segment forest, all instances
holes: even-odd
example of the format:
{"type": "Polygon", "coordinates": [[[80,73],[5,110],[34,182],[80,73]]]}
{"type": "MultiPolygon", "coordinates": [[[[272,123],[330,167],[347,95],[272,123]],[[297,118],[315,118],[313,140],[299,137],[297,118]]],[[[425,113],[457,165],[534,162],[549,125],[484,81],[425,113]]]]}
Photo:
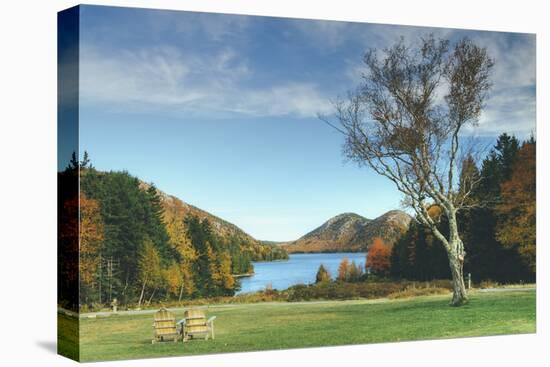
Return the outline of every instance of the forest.
{"type": "Polygon", "coordinates": [[[67,308],[90,307],[110,304],[115,298],[119,305],[135,304],[139,307],[154,302],[233,295],[239,288],[239,281],[235,275],[253,273],[253,261],[267,261],[289,258],[283,249],[261,243],[237,229],[221,230],[216,228],[207,216],[181,212],[182,201],[164,200],[154,185],[144,183],[127,172],[102,172],[94,169],[86,152],[80,163],[74,154],[69,166],[59,174],[60,186],[67,188],[71,186],[62,182],[71,182],[79,175],[79,197],[74,190],[60,190],[60,226],[60,299],[67,308]],[[78,241],[80,233],[80,263],[74,264],[78,259],[78,241]],[[80,289],[77,296],[74,292],[77,281],[80,289]],[[78,265],[80,276],[76,281],[78,265]]]}
{"type": "MultiPolygon", "coordinates": [[[[467,157],[462,165],[462,177],[474,177],[477,184],[472,191],[472,205],[458,212],[461,233],[467,255],[464,267],[464,274],[470,273],[474,282],[489,281],[505,283],[534,282],[536,277],[536,142],[533,137],[521,143],[516,137],[503,133],[478,168],[473,157],[467,157]]],[[[412,221],[408,230],[393,247],[386,263],[386,269],[396,278],[415,280],[448,279],[450,275],[447,257],[444,249],[430,231],[418,221],[412,221]]],[[[443,233],[449,232],[445,216],[436,206],[432,206],[429,211],[430,215],[437,220],[438,226],[443,233]]],[[[470,181],[461,180],[459,190],[469,190],[470,181]]]]}

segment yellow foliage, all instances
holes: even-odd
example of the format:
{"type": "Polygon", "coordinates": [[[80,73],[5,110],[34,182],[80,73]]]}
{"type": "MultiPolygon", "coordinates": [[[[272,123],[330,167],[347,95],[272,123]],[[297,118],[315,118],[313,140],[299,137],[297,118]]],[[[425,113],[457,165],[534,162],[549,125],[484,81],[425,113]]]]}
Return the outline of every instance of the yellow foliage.
{"type": "Polygon", "coordinates": [[[183,259],[193,261],[198,257],[187,235],[186,227],[184,223],[185,213],[183,205],[180,201],[176,201],[171,205],[164,205],[163,221],[165,225],[170,241],[171,246],[176,249],[183,259]]]}
{"type": "Polygon", "coordinates": [[[193,274],[191,266],[191,262],[184,261],[179,264],[181,277],[182,277],[182,283],[181,294],[187,296],[191,296],[195,290],[195,284],[193,278],[193,274]]]}
{"type": "Polygon", "coordinates": [[[232,266],[231,257],[228,253],[224,253],[221,255],[219,268],[220,270],[220,274],[222,278],[222,284],[225,289],[231,289],[234,287],[235,283],[234,277],[232,276],[231,271],[232,266]]]}
{"type": "Polygon", "coordinates": [[[162,274],[165,282],[167,291],[171,294],[175,295],[179,294],[182,282],[182,278],[179,267],[177,263],[174,263],[167,268],[162,270],[162,274]]]}

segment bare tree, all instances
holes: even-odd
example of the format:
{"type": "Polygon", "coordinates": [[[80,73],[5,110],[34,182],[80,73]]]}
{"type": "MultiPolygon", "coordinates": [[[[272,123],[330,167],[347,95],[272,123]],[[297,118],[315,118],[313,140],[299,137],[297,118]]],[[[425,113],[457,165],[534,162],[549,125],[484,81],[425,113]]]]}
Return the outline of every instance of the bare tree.
{"type": "Polygon", "coordinates": [[[404,202],[414,210],[419,221],[430,229],[447,250],[453,283],[452,305],[461,305],[468,300],[463,277],[463,267],[465,255],[464,246],[459,234],[457,219],[457,211],[472,205],[471,192],[480,177],[466,177],[468,169],[459,174],[463,156],[473,157],[461,150],[461,133],[467,125],[476,126],[487,95],[491,86],[490,75],[493,63],[485,48],[477,46],[470,39],[463,39],[452,45],[446,40],[437,40],[432,36],[422,39],[417,46],[406,46],[403,38],[392,47],[379,51],[372,49],[365,54],[364,61],[366,68],[361,85],[344,99],[334,102],[336,121],[320,115],[321,119],[345,135],[344,152],[347,157],[362,166],[367,166],[392,181],[404,196],[404,202]],[[449,231],[446,237],[438,227],[437,219],[428,214],[428,206],[436,204],[448,220],[449,231]],[[469,183],[459,188],[461,182],[469,183]]]}

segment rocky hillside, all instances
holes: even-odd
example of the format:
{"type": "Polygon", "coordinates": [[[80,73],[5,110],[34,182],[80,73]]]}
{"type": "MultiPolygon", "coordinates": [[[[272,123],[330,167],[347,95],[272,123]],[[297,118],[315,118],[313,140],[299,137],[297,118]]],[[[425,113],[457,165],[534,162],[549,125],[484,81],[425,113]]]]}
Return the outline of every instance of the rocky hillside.
{"type": "Polygon", "coordinates": [[[319,227],[295,241],[282,245],[288,252],[304,252],[357,251],[366,251],[375,237],[381,237],[387,245],[393,245],[396,241],[408,228],[411,218],[407,213],[397,210],[392,210],[373,220],[368,219],[354,213],[346,213],[338,215],[330,219],[319,227]]]}
{"type": "MultiPolygon", "coordinates": [[[[284,258],[288,257],[282,248],[257,240],[237,226],[210,213],[185,202],[177,197],[167,194],[157,189],[160,196],[162,205],[164,210],[164,221],[171,237],[184,235],[185,229],[182,221],[189,215],[194,215],[202,220],[208,219],[217,235],[225,239],[234,238],[240,245],[242,250],[251,254],[252,260],[271,260],[284,258]]],[[[148,183],[140,182],[142,189],[147,190],[149,187],[148,183]]]]}
{"type": "MultiPolygon", "coordinates": [[[[235,236],[253,242],[257,242],[254,238],[235,225],[220,218],[210,213],[185,202],[175,196],[169,195],[157,189],[161,197],[164,210],[173,216],[181,218],[184,218],[188,215],[194,215],[200,218],[201,220],[208,219],[218,235],[224,237],[235,236]]],[[[143,186],[147,186],[146,184],[142,184],[143,186]]]]}

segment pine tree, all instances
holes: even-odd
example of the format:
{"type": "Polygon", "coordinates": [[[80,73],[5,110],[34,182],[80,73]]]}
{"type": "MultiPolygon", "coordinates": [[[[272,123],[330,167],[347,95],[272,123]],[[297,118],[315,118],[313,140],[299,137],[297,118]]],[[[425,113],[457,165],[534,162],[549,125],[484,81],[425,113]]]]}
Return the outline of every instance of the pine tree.
{"type": "Polygon", "coordinates": [[[80,164],[81,168],[89,168],[89,169],[93,168],[90,162],[89,156],[87,151],[84,151],[83,159],[80,164]]]}
{"type": "Polygon", "coordinates": [[[68,165],[65,169],[65,171],[74,171],[78,170],[79,166],[79,162],[77,158],[76,153],[77,152],[73,151],[71,156],[71,160],[70,160],[68,165]]]}

